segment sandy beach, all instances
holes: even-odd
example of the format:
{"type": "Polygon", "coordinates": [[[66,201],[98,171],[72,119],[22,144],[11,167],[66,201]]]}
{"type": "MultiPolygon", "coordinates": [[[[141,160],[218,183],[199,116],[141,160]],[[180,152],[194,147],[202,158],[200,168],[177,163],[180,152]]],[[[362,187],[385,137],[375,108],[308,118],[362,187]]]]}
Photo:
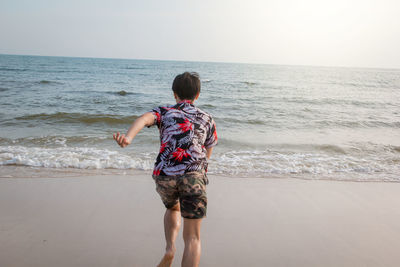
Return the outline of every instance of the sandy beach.
{"type": "MultiPolygon", "coordinates": [[[[400,266],[400,257],[398,250],[400,243],[400,183],[317,181],[294,179],[259,179],[210,176],[208,218],[204,220],[202,232],[203,252],[200,266],[400,266]]],[[[162,254],[164,246],[162,220],[164,209],[154,189],[153,181],[146,172],[133,175],[103,175],[61,178],[0,178],[0,266],[42,266],[156,266],[162,254]]],[[[183,244],[180,235],[178,245],[178,253],[173,266],[180,266],[183,244]]]]}

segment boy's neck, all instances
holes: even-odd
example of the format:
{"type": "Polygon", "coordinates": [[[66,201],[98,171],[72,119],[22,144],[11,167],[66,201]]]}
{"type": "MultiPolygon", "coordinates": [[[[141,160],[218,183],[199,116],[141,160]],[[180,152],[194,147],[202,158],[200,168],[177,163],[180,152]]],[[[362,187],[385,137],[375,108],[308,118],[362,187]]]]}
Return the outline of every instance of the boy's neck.
{"type": "Polygon", "coordinates": [[[174,92],[174,98],[176,99],[176,103],[183,103],[181,102],[185,103],[194,104],[194,101],[198,99],[200,92],[198,92],[194,99],[180,99],[178,95],[174,92]]]}
{"type": "Polygon", "coordinates": [[[178,98],[176,99],[176,103],[183,103],[194,104],[194,100],[184,99],[182,100],[178,98]]]}

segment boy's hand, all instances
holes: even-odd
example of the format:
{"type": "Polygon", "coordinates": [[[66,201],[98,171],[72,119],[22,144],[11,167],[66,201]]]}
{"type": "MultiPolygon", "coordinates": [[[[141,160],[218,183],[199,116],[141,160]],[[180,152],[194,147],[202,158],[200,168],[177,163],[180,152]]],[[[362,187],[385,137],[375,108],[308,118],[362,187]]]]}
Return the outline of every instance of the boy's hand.
{"type": "Polygon", "coordinates": [[[152,112],[147,112],[142,115],[133,122],[126,135],[118,133],[113,135],[114,140],[123,148],[129,145],[138,133],[140,131],[146,126],[150,126],[154,124],[154,116],[152,112]]]}
{"type": "Polygon", "coordinates": [[[131,143],[132,140],[124,135],[124,134],[121,135],[118,131],[117,134],[113,134],[114,141],[115,139],[117,143],[123,148],[127,146],[131,143]]]}

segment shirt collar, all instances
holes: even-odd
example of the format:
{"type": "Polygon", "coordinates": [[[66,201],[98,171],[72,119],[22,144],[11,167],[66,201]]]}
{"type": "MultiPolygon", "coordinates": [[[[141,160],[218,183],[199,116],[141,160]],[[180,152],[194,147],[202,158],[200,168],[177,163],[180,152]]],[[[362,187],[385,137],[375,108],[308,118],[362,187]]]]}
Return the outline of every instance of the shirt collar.
{"type": "Polygon", "coordinates": [[[182,100],[176,104],[186,103],[184,104],[193,104],[193,102],[194,101],[190,100],[184,99],[186,100],[182,100]]]}
{"type": "Polygon", "coordinates": [[[175,108],[179,109],[183,109],[188,107],[189,106],[194,106],[193,102],[190,100],[181,100],[183,101],[179,101],[175,106],[175,108]]]}

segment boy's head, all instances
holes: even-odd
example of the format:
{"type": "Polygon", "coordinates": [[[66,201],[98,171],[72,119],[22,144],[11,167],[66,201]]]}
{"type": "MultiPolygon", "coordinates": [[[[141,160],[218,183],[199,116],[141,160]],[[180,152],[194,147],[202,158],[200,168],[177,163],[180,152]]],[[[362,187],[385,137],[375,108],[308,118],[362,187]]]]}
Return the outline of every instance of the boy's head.
{"type": "Polygon", "coordinates": [[[177,75],[174,80],[172,85],[172,89],[176,96],[181,100],[193,100],[197,99],[198,95],[199,95],[201,86],[200,79],[198,73],[194,72],[188,73],[190,72],[184,72],[184,73],[177,75]]]}

